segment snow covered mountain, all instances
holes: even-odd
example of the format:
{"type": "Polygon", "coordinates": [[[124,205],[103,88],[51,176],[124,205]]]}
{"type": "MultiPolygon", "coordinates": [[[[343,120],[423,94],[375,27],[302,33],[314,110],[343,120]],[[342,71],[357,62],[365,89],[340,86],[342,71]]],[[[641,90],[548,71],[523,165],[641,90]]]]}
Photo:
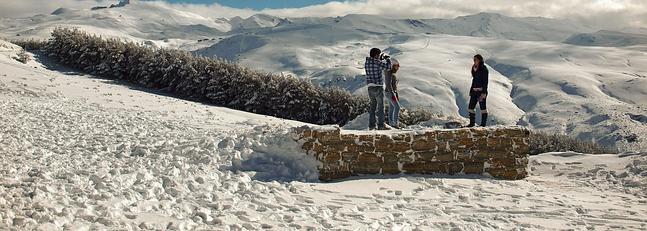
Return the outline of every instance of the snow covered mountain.
{"type": "Polygon", "coordinates": [[[0,137],[0,226],[20,230],[82,230],[105,229],[134,230],[187,230],[216,229],[220,230],[303,229],[399,230],[496,229],[618,229],[645,230],[647,222],[646,201],[647,154],[597,155],[574,153],[547,153],[530,157],[528,178],[516,181],[503,181],[485,177],[462,175],[405,176],[356,178],[333,183],[303,182],[316,175],[316,168],[303,164],[307,156],[286,133],[287,129],[304,123],[254,114],[177,99],[120,82],[98,78],[59,66],[45,57],[27,53],[32,60],[24,63],[14,60],[22,49],[0,39],[0,137]]]}
{"type": "Polygon", "coordinates": [[[563,20],[540,18],[516,18],[490,13],[483,13],[449,19],[395,19],[372,15],[349,15],[341,17],[313,18],[281,18],[268,15],[255,15],[248,18],[210,18],[146,2],[135,2],[122,7],[93,10],[59,9],[51,15],[40,15],[28,18],[0,20],[0,36],[11,38],[47,38],[51,29],[57,26],[72,26],[106,36],[114,36],[158,46],[189,50],[198,55],[228,59],[256,69],[308,78],[323,86],[339,86],[357,94],[365,94],[363,60],[370,47],[379,47],[402,61],[400,93],[404,106],[411,108],[422,107],[441,114],[453,116],[467,116],[467,90],[470,80],[468,69],[473,55],[478,52],[485,55],[490,69],[492,85],[489,103],[493,122],[499,124],[519,124],[548,131],[568,134],[587,140],[592,140],[625,150],[647,150],[647,124],[641,120],[632,119],[647,115],[647,57],[647,45],[643,44],[644,31],[598,32],[595,28],[563,20]]]}
{"type": "MultiPolygon", "coordinates": [[[[576,46],[552,41],[521,41],[488,37],[457,36],[411,32],[402,32],[403,24],[384,24],[388,29],[377,27],[372,31],[365,31],[352,27],[368,20],[356,20],[367,16],[348,16],[352,21],[339,28],[322,24],[318,26],[307,26],[297,22],[256,31],[250,34],[238,35],[194,52],[199,55],[230,59],[251,67],[309,78],[323,86],[338,86],[359,94],[365,94],[363,61],[370,47],[380,47],[401,61],[400,79],[402,103],[409,108],[421,107],[446,115],[467,117],[467,90],[470,83],[469,68],[472,56],[477,53],[485,55],[491,71],[490,110],[497,124],[518,124],[553,132],[569,134],[585,140],[592,140],[624,150],[643,150],[647,147],[644,138],[633,137],[647,137],[647,123],[632,119],[631,115],[647,115],[647,109],[647,68],[646,46],[637,46],[617,48],[607,47],[576,46]],[[385,33],[389,30],[401,32],[385,33]]],[[[347,19],[341,17],[339,23],[347,19]]]]}
{"type": "Polygon", "coordinates": [[[643,34],[627,33],[615,31],[602,30],[592,33],[583,33],[574,35],[568,38],[564,43],[583,46],[596,46],[619,47],[641,45],[647,44],[647,34],[643,34]]]}

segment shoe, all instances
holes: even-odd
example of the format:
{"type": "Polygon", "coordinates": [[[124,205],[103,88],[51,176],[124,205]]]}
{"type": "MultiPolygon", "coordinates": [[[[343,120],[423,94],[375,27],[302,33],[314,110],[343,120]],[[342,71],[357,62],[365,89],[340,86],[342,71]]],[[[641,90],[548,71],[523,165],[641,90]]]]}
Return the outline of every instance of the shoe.
{"type": "Polygon", "coordinates": [[[376,130],[376,128],[374,127],[369,127],[368,130],[376,130]]]}
{"type": "Polygon", "coordinates": [[[475,113],[469,113],[469,117],[470,123],[467,125],[463,127],[465,127],[470,128],[475,126],[475,115],[476,117],[475,113]]]}
{"type": "Polygon", "coordinates": [[[487,117],[488,117],[488,113],[483,113],[481,117],[481,122],[480,126],[482,127],[486,127],[487,117]]]}
{"type": "Polygon", "coordinates": [[[384,124],[382,126],[378,126],[378,130],[389,130],[393,129],[388,125],[384,124]]]}

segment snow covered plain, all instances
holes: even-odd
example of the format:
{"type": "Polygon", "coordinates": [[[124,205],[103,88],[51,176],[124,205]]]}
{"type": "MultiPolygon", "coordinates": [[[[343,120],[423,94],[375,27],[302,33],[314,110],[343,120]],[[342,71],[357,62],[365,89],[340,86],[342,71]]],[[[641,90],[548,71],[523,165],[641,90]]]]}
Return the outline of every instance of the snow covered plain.
{"type": "Polygon", "coordinates": [[[521,181],[503,181],[473,176],[426,176],[368,177],[330,183],[317,183],[312,160],[304,155],[286,133],[289,128],[304,124],[176,99],[125,84],[87,76],[55,65],[40,57],[24,65],[13,59],[20,48],[0,40],[0,205],[0,229],[84,230],[91,229],[209,229],[227,230],[294,229],[405,230],[454,229],[472,230],[481,229],[647,229],[647,154],[619,155],[592,155],[572,153],[550,153],[531,157],[531,176],[521,181]]]}

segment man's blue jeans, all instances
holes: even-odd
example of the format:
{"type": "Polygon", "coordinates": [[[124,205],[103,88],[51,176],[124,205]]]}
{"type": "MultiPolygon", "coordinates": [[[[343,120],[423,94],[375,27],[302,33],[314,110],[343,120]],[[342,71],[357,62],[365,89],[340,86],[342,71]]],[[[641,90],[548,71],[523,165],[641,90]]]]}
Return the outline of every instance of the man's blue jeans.
{"type": "Polygon", "coordinates": [[[384,90],[382,86],[368,86],[368,92],[370,101],[369,114],[369,129],[373,129],[376,128],[376,111],[377,113],[377,127],[382,128],[385,126],[384,121],[385,121],[384,112],[384,90]]]}

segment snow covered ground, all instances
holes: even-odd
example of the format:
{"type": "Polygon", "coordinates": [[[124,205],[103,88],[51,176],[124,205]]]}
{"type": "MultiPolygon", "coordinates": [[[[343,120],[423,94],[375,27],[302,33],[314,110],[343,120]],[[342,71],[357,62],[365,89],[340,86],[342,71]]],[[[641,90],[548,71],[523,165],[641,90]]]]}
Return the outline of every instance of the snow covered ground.
{"type": "Polygon", "coordinates": [[[153,46],[185,49],[201,55],[228,59],[256,69],[308,78],[323,86],[339,86],[357,94],[366,94],[364,79],[363,61],[370,47],[380,47],[401,61],[400,80],[400,95],[404,106],[410,108],[420,107],[446,116],[467,117],[467,90],[470,84],[469,67],[474,53],[485,54],[491,75],[489,103],[491,124],[518,124],[552,133],[561,133],[615,147],[622,151],[647,151],[647,123],[643,118],[647,118],[647,49],[645,37],[647,33],[644,29],[618,28],[614,31],[600,31],[594,27],[562,19],[508,17],[493,13],[482,13],[449,19],[394,19],[373,15],[349,15],[341,17],[315,18],[280,18],[267,15],[255,15],[245,19],[238,17],[227,19],[215,15],[211,18],[148,2],[137,2],[123,7],[99,10],[79,9],[62,9],[51,15],[41,15],[17,19],[0,18],[0,36],[13,39],[28,38],[46,38],[55,26],[78,27],[90,33],[141,42],[153,46]]]}
{"type": "Polygon", "coordinates": [[[487,229],[647,229],[647,154],[620,155],[592,155],[572,153],[548,153],[530,158],[531,177],[518,181],[503,181],[473,176],[423,176],[363,177],[330,183],[317,183],[313,159],[306,157],[287,134],[289,129],[302,123],[253,114],[176,99],[125,84],[87,76],[53,65],[43,58],[23,64],[13,59],[19,48],[0,40],[0,187],[0,227],[14,229],[73,230],[104,229],[219,229],[227,230],[292,229],[407,230],[452,229],[466,230],[487,229]]]}

